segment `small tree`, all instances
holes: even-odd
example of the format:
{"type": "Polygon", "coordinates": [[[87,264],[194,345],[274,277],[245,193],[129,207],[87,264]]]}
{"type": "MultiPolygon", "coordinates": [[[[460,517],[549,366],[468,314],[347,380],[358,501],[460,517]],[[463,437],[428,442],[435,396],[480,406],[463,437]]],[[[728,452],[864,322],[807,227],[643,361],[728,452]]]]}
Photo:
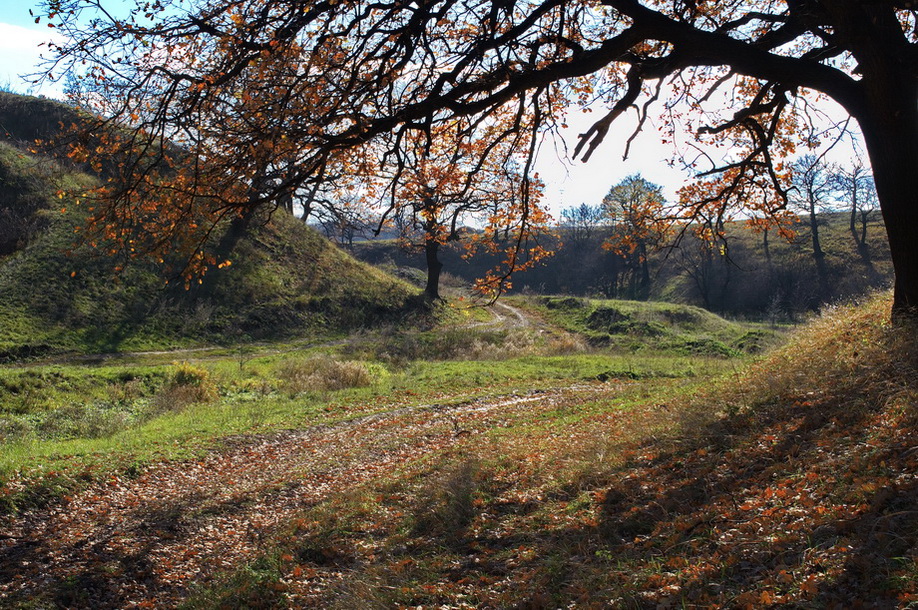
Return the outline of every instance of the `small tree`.
{"type": "Polygon", "coordinates": [[[604,221],[606,216],[602,206],[591,206],[581,202],[581,205],[562,209],[560,227],[566,230],[565,236],[571,244],[581,245],[590,241],[604,221]]]}
{"type": "Polygon", "coordinates": [[[871,214],[878,207],[874,182],[869,169],[858,156],[850,166],[837,168],[833,177],[841,199],[848,204],[850,210],[849,227],[850,232],[859,250],[863,250],[867,244],[867,223],[871,214]],[[861,221],[861,229],[859,233],[856,226],[859,216],[861,221]]]}
{"type": "Polygon", "coordinates": [[[510,286],[509,279],[513,272],[527,268],[550,253],[538,244],[537,235],[547,229],[549,217],[538,205],[542,185],[525,177],[515,164],[514,138],[500,139],[493,146],[489,131],[502,128],[498,123],[480,127],[462,119],[438,124],[429,133],[420,131],[410,134],[400,146],[401,152],[394,164],[388,160],[389,142],[367,147],[368,158],[374,159],[355,174],[366,207],[382,209],[378,231],[387,223],[394,224],[406,245],[423,249],[427,270],[425,297],[432,301],[440,298],[439,285],[443,265],[439,252],[446,243],[464,241],[467,257],[479,250],[504,254],[504,260],[476,283],[476,290],[494,297],[510,286]],[[469,131],[481,131],[479,137],[469,136],[469,131]]]}
{"type": "Polygon", "coordinates": [[[793,177],[790,201],[807,215],[812,246],[812,253],[819,280],[819,299],[824,299],[831,293],[828,281],[828,272],[825,261],[825,254],[820,241],[818,214],[829,210],[836,186],[832,168],[820,157],[813,155],[804,155],[792,164],[793,177]]]}

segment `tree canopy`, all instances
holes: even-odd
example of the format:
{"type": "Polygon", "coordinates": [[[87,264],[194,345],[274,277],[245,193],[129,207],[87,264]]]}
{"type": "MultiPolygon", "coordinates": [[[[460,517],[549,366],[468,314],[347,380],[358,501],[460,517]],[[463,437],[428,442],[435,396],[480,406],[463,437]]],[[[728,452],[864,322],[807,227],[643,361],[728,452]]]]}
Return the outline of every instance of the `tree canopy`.
{"type": "MultiPolygon", "coordinates": [[[[918,203],[911,184],[918,165],[918,54],[915,7],[911,1],[819,0],[732,2],[625,0],[255,0],[142,1],[126,16],[105,12],[106,0],[48,0],[46,15],[71,41],[58,47],[53,73],[85,65],[85,97],[114,125],[133,134],[124,144],[132,154],[103,194],[112,228],[126,216],[112,211],[142,204],[136,195],[174,182],[145,217],[156,217],[154,243],[191,224],[176,212],[195,208],[195,228],[293,193],[308,197],[330,175],[346,173],[363,161],[362,148],[384,141],[387,162],[399,173],[406,148],[419,137],[431,140],[437,125],[463,116],[467,129],[461,137],[479,141],[480,156],[510,163],[491,142],[508,142],[526,158],[519,165],[522,177],[531,174],[531,159],[543,134],[563,124],[568,108],[580,104],[605,110],[573,147],[574,156],[589,160],[618,116],[635,108],[642,127],[656,101],[664,118],[664,137],[675,137],[682,128],[723,149],[719,155],[700,148],[696,165],[700,186],[684,192],[677,215],[680,220],[742,213],[769,218],[785,208],[791,172],[781,159],[816,137],[807,127],[822,95],[834,100],[859,124],[869,153],[896,273],[894,315],[918,307],[918,203]],[[164,142],[175,142],[194,162],[177,171],[164,142]],[[663,100],[664,83],[672,83],[674,94],[663,100]]],[[[109,143],[79,152],[89,157],[121,152],[109,143]]]]}

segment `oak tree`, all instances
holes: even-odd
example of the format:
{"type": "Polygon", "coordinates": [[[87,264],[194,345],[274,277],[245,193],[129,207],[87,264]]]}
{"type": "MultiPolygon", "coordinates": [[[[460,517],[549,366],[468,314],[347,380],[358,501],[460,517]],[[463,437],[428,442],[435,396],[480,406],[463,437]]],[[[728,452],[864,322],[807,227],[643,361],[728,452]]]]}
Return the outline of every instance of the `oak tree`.
{"type": "Polygon", "coordinates": [[[658,222],[665,205],[662,188],[639,175],[635,174],[627,177],[612,187],[603,199],[602,206],[606,217],[614,227],[613,236],[603,245],[608,249],[613,250],[624,259],[631,272],[631,283],[630,298],[645,299],[649,297],[651,280],[648,255],[660,247],[668,234],[668,228],[665,224],[658,222]]]}
{"type": "MultiPolygon", "coordinates": [[[[505,129],[532,138],[527,150],[534,153],[539,134],[560,124],[571,104],[605,106],[606,110],[574,147],[575,155],[589,160],[617,117],[636,107],[641,125],[670,82],[674,92],[662,105],[664,126],[674,137],[683,126],[724,151],[720,156],[700,156],[703,190],[682,202],[684,218],[740,207],[749,217],[766,218],[785,207],[790,176],[780,159],[809,140],[806,123],[823,96],[834,100],[859,124],[870,159],[896,274],[893,310],[896,317],[918,308],[918,205],[912,185],[918,164],[918,11],[911,0],[761,0],[754,2],[625,0],[200,0],[186,4],[167,0],[139,0],[129,15],[103,11],[107,0],[47,0],[45,14],[69,41],[58,45],[53,73],[86,65],[87,91],[115,125],[133,131],[136,150],[161,155],[163,138],[179,142],[200,164],[200,173],[187,173],[171,192],[174,209],[210,202],[209,212],[175,215],[153,227],[161,240],[173,222],[211,223],[216,210],[231,214],[275,200],[277,192],[311,188],[332,165],[355,163],[346,153],[387,133],[395,154],[409,133],[429,134],[436,124],[459,117],[478,123],[499,112],[521,117],[505,129]],[[266,175],[261,188],[238,187],[266,175]]],[[[150,163],[133,164],[108,188],[106,209],[138,202],[129,193],[169,176],[150,163]]]]}

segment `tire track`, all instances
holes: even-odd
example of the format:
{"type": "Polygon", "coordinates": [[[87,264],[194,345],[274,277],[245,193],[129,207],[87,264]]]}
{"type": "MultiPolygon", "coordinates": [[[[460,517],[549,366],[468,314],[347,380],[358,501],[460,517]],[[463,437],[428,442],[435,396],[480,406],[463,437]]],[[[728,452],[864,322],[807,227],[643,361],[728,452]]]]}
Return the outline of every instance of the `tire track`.
{"type": "Polygon", "coordinates": [[[451,406],[423,405],[364,416],[341,422],[261,436],[228,438],[223,448],[199,460],[155,465],[134,479],[115,476],[57,505],[0,520],[0,605],[15,605],[44,595],[60,606],[75,608],[139,607],[174,607],[186,597],[192,584],[205,584],[217,573],[230,569],[263,552],[278,529],[307,507],[323,501],[332,494],[388,474],[404,464],[496,426],[507,425],[517,417],[555,408],[574,388],[510,395],[451,406]]]}

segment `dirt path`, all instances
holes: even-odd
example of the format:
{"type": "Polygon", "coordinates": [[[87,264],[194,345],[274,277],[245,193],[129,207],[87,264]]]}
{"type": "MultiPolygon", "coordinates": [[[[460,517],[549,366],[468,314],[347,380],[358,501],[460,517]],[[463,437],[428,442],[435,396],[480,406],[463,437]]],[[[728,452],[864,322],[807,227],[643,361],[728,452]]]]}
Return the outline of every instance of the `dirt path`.
{"type": "Polygon", "coordinates": [[[532,321],[523,311],[502,301],[497,301],[488,307],[488,311],[491,315],[493,319],[464,325],[465,328],[478,328],[499,329],[526,328],[532,326],[532,321]]]}
{"type": "Polygon", "coordinates": [[[215,573],[237,566],[263,549],[279,526],[292,520],[299,511],[351,486],[382,476],[411,460],[460,442],[474,442],[475,434],[510,421],[517,416],[553,408],[576,388],[503,396],[450,407],[426,406],[400,409],[343,422],[268,435],[226,439],[224,446],[200,461],[161,464],[148,469],[135,479],[113,477],[56,506],[0,520],[0,607],[49,594],[57,605],[70,608],[174,607],[188,594],[190,583],[205,584],[215,573]]]}

